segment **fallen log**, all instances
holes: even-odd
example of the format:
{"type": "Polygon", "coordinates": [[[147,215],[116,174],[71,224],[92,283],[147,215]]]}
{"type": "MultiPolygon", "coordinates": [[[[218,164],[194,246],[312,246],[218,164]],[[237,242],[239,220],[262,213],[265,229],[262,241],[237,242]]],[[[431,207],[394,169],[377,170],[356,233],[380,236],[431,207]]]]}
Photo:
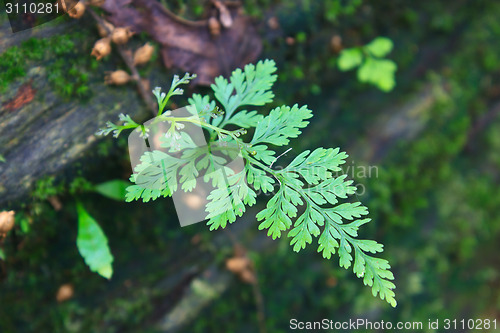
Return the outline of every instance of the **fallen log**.
{"type": "MultiPolygon", "coordinates": [[[[97,141],[93,133],[108,120],[115,120],[119,113],[124,112],[140,119],[148,116],[148,111],[137,93],[124,93],[124,89],[104,85],[102,72],[91,73],[88,80],[90,99],[83,103],[78,100],[68,100],[58,95],[49,82],[50,71],[46,68],[51,59],[45,59],[36,66],[29,69],[24,77],[17,79],[10,83],[6,92],[0,96],[0,153],[6,161],[0,164],[0,205],[13,205],[17,199],[27,195],[38,179],[48,175],[58,174],[76,160],[85,156],[85,152],[97,141]]],[[[60,29],[48,28],[48,32],[44,32],[45,28],[40,27],[31,35],[23,32],[20,37],[15,34],[9,35],[17,45],[30,36],[47,36],[57,33],[60,29]]],[[[6,37],[6,30],[11,28],[3,26],[0,34],[6,37]]],[[[69,26],[63,25],[61,29],[66,32],[69,26]]],[[[2,45],[13,45],[3,41],[2,45]]],[[[164,79],[167,80],[167,74],[163,73],[164,79]]]]}

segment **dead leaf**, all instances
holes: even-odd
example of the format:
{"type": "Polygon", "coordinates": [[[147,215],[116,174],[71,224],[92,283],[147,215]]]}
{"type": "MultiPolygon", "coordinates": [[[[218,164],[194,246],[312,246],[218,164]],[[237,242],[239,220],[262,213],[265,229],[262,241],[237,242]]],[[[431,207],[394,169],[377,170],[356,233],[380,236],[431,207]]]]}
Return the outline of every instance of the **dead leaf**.
{"type": "Polygon", "coordinates": [[[36,91],[37,90],[33,89],[31,81],[20,86],[14,97],[10,100],[6,102],[3,106],[6,110],[12,111],[18,109],[32,101],[34,98],[36,91]]]}
{"type": "Polygon", "coordinates": [[[157,42],[162,46],[160,51],[164,64],[169,68],[175,67],[187,72],[199,74],[195,83],[201,85],[208,85],[213,83],[215,77],[221,74],[227,76],[233,70],[256,60],[262,48],[262,43],[249,17],[245,16],[238,11],[240,5],[229,2],[223,7],[229,12],[224,14],[225,25],[231,20],[230,28],[222,29],[218,38],[212,38],[208,24],[208,20],[198,21],[190,21],[180,18],[169,11],[159,2],[154,0],[106,0],[102,7],[109,15],[108,19],[116,26],[124,27],[128,26],[135,33],[146,32],[157,42]]]}

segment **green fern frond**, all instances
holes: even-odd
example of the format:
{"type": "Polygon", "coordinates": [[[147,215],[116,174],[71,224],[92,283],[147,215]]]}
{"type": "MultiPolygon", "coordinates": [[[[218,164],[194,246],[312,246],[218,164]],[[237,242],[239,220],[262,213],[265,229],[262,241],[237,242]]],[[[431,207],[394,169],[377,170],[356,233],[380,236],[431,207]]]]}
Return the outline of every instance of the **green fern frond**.
{"type": "MultiPolygon", "coordinates": [[[[281,106],[273,109],[265,116],[244,107],[262,106],[273,101],[274,95],[271,89],[277,78],[275,61],[267,60],[234,71],[229,80],[222,77],[216,78],[212,88],[215,99],[195,94],[189,100],[189,117],[173,117],[165,107],[170,96],[182,93],[177,86],[188,82],[193,77],[188,75],[181,79],[175,78],[168,93],[163,93],[157,88],[154,92],[159,104],[158,121],[166,122],[170,128],[162,144],[164,151],[156,150],[144,153],[130,178],[134,184],[127,188],[126,201],[141,200],[145,202],[164,196],[170,196],[177,191],[189,192],[196,188],[201,181],[211,184],[214,188],[207,197],[206,216],[210,230],[224,228],[246,212],[246,207],[256,204],[257,192],[274,193],[256,217],[259,222],[259,230],[267,229],[267,234],[276,240],[286,233],[295,252],[300,251],[317,239],[318,250],[326,260],[338,253],[339,265],[347,269],[352,266],[353,271],[364,283],[372,288],[372,293],[396,307],[393,279],[389,263],[385,260],[369,255],[383,252],[383,246],[375,241],[357,238],[359,228],[370,221],[367,208],[358,202],[349,202],[349,197],[355,194],[356,188],[340,171],[348,155],[337,148],[320,148],[300,153],[285,168],[278,170],[271,168],[281,155],[269,147],[282,147],[301,134],[301,130],[307,126],[313,113],[305,106],[281,106]],[[186,123],[202,127],[211,134],[207,147],[198,147],[183,130],[186,123]],[[244,160],[244,170],[234,171],[226,165],[238,156],[244,160]],[[253,136],[248,140],[247,129],[253,130],[253,136]],[[235,130],[227,129],[227,125],[240,127],[235,130]]],[[[393,45],[380,40],[367,46],[367,50],[374,56],[380,57],[389,52],[393,45]]],[[[122,125],[112,125],[102,134],[140,126],[124,115],[122,125]]],[[[341,60],[344,68],[359,66],[362,60],[355,56],[341,60]]],[[[141,125],[144,133],[148,129],[141,125]]]]}

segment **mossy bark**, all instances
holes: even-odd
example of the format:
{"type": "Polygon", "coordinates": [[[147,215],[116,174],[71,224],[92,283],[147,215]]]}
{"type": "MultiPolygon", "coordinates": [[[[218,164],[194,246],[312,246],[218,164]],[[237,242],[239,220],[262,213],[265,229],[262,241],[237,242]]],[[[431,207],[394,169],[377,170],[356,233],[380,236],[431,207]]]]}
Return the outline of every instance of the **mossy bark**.
{"type": "MultiPolygon", "coordinates": [[[[128,113],[133,117],[146,118],[149,114],[134,85],[118,87],[104,85],[102,66],[97,70],[89,71],[87,81],[88,91],[84,100],[76,96],[63,98],[51,82],[51,64],[55,61],[54,57],[45,56],[43,60],[32,63],[26,69],[26,74],[10,82],[0,98],[0,153],[7,161],[0,164],[0,205],[14,205],[28,195],[38,179],[48,175],[57,175],[74,161],[81,158],[84,164],[85,152],[92,148],[98,138],[93,134],[109,120],[116,121],[118,113],[128,113]]],[[[55,34],[67,34],[83,27],[64,22],[57,26],[40,27],[31,32],[11,33],[8,26],[4,24],[0,31],[0,53],[10,47],[15,46],[32,37],[39,38],[48,37],[55,34]]],[[[85,41],[85,48],[89,48],[98,37],[89,33],[85,41]]],[[[119,66],[108,59],[105,66],[119,66]]],[[[90,57],[89,52],[83,51],[79,57],[90,57]]],[[[86,29],[91,30],[89,23],[82,22],[86,29]]],[[[68,58],[69,64],[76,59],[68,58]]],[[[162,73],[166,76],[166,71],[154,71],[162,73]]]]}

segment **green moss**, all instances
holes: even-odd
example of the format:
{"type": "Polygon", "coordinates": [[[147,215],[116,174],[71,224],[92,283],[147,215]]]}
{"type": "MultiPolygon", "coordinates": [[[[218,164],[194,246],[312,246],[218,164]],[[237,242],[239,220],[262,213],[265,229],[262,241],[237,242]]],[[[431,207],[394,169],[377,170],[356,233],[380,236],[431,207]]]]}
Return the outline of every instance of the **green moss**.
{"type": "Polygon", "coordinates": [[[31,196],[36,201],[43,201],[52,196],[61,195],[65,195],[69,194],[73,196],[74,195],[93,190],[93,184],[86,179],[85,177],[81,176],[77,176],[69,183],[62,181],[56,181],[56,176],[52,175],[38,180],[34,189],[31,196]]]}
{"type": "Polygon", "coordinates": [[[32,38],[24,42],[19,46],[14,46],[6,50],[0,57],[0,93],[5,92],[9,84],[15,80],[26,75],[27,69],[38,65],[43,65],[47,67],[48,77],[49,83],[54,87],[54,91],[63,97],[88,97],[89,91],[89,73],[95,69],[95,64],[87,54],[82,55],[82,47],[77,46],[84,44],[86,34],[79,32],[74,32],[67,34],[42,39],[36,38],[32,38]]]}
{"type": "Polygon", "coordinates": [[[15,46],[10,48],[0,56],[0,93],[5,92],[7,85],[15,79],[24,76],[26,73],[25,69],[27,68],[26,64],[23,61],[24,54],[19,47],[15,46]]]}
{"type": "Polygon", "coordinates": [[[40,200],[44,200],[51,196],[53,196],[57,194],[62,191],[62,187],[58,186],[55,185],[55,178],[54,176],[51,176],[40,179],[37,183],[36,186],[32,194],[33,198],[40,200]]]}
{"type": "Polygon", "coordinates": [[[60,95],[67,98],[74,97],[79,97],[84,98],[89,97],[89,75],[92,70],[96,70],[91,57],[85,54],[82,55],[82,48],[77,46],[84,44],[84,34],[76,33],[71,36],[58,36],[52,45],[51,51],[55,54],[57,60],[48,66],[49,76],[49,82],[53,85],[56,92],[60,95]]]}

